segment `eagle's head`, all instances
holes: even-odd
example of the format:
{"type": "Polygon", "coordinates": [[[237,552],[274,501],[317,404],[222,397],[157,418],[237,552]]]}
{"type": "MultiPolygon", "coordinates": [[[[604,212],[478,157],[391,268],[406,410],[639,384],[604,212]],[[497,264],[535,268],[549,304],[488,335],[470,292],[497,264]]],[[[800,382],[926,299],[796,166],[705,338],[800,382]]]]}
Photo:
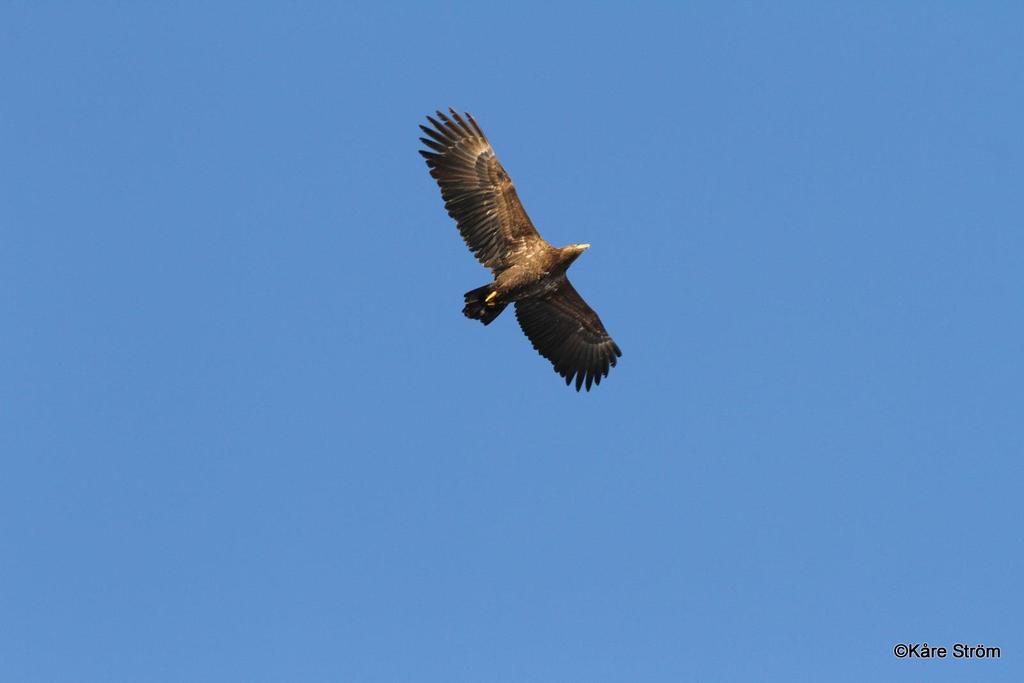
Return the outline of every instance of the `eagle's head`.
{"type": "Polygon", "coordinates": [[[561,258],[564,263],[570,264],[574,261],[586,250],[592,246],[589,244],[572,244],[565,247],[561,248],[562,256],[561,258]]]}

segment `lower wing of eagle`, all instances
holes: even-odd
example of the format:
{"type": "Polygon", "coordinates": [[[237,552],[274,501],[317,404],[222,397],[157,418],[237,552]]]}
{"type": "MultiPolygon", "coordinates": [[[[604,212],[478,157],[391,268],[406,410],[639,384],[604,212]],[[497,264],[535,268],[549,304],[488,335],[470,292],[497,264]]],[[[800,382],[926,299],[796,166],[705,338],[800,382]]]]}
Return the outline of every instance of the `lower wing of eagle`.
{"type": "Polygon", "coordinates": [[[622,354],[618,346],[608,334],[597,315],[586,303],[567,279],[555,293],[545,298],[525,299],[516,302],[516,317],[522,329],[536,350],[553,364],[555,371],[565,379],[567,385],[572,384],[575,375],[575,385],[577,392],[584,384],[588,392],[593,384],[599,384],[622,354]]]}

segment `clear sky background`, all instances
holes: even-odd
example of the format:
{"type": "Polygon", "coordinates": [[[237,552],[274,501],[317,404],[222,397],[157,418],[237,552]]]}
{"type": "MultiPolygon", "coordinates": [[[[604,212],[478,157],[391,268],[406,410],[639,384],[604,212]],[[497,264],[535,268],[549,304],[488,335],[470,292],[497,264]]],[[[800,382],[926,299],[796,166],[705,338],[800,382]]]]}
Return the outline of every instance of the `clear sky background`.
{"type": "Polygon", "coordinates": [[[4,2],[0,15],[0,679],[7,681],[1024,681],[1022,493],[1024,436],[1024,11],[1019,3],[703,3],[685,6],[446,5],[4,2]],[[472,112],[487,132],[541,233],[553,243],[592,242],[570,274],[625,352],[617,369],[590,395],[567,389],[506,314],[486,328],[461,316],[462,293],[489,280],[463,245],[417,150],[422,117],[449,104],[472,112]],[[998,645],[1001,661],[902,661],[891,654],[896,642],[998,645]]]}

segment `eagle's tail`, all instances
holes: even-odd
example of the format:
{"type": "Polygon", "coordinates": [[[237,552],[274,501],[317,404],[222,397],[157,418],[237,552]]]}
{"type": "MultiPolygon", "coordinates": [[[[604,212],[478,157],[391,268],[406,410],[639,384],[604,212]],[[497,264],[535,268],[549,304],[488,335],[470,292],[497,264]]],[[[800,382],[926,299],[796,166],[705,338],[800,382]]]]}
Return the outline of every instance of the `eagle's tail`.
{"type": "Polygon", "coordinates": [[[484,286],[470,291],[465,294],[465,305],[463,312],[466,317],[479,320],[486,326],[495,319],[504,309],[508,303],[497,303],[489,306],[486,302],[487,297],[494,292],[493,286],[489,284],[484,286]]]}

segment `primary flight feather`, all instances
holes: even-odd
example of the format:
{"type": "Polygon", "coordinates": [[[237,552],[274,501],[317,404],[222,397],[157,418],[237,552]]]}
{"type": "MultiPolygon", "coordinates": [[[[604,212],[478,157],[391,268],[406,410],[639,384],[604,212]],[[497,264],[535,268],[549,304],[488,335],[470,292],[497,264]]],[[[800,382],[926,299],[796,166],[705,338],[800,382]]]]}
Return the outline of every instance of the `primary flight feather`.
{"type": "Polygon", "coordinates": [[[436,118],[427,116],[431,126],[419,126],[426,136],[420,139],[427,149],[419,150],[439,186],[445,206],[470,250],[493,275],[493,282],[465,293],[464,315],[488,325],[512,302],[518,323],[536,350],[551,362],[555,371],[578,390],[600,383],[622,354],[598,317],[568,281],[566,270],[590,244],[574,244],[556,249],[540,236],[524,209],[510,179],[478,123],[467,112],[464,116],[449,108],[449,116],[439,111],[436,118]]]}

